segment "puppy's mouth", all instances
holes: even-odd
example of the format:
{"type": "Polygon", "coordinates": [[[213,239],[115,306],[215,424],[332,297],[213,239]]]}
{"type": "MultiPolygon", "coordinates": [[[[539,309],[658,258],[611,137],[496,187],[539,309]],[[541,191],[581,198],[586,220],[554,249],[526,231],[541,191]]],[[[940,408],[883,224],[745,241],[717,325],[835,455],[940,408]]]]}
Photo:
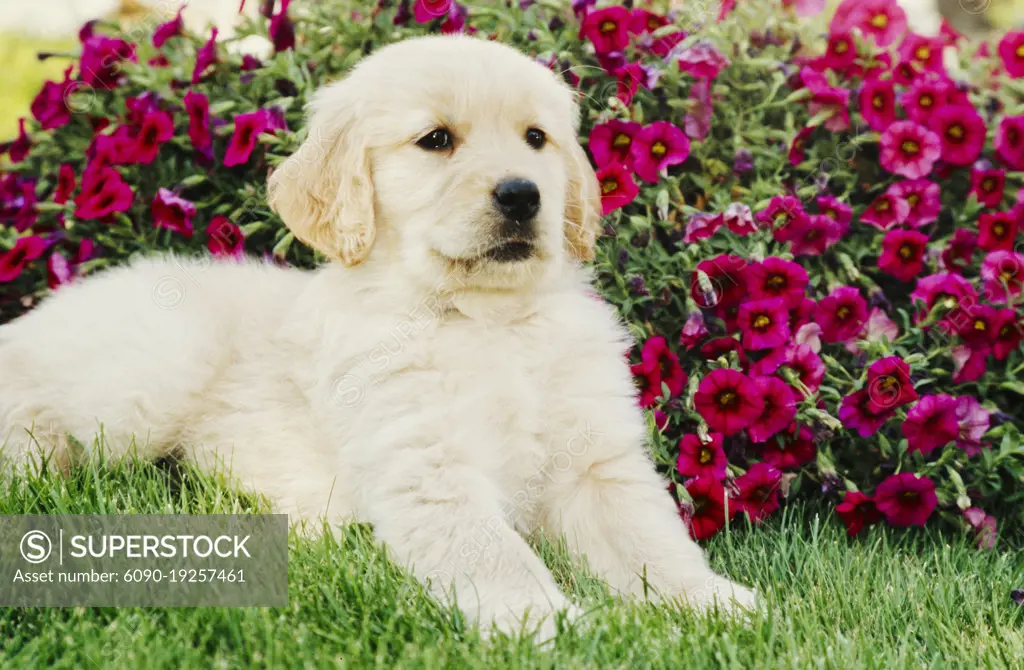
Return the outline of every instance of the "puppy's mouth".
{"type": "Polygon", "coordinates": [[[507,263],[526,260],[534,255],[535,248],[533,243],[523,240],[506,240],[486,250],[481,256],[482,258],[496,262],[503,263],[507,263]]]}

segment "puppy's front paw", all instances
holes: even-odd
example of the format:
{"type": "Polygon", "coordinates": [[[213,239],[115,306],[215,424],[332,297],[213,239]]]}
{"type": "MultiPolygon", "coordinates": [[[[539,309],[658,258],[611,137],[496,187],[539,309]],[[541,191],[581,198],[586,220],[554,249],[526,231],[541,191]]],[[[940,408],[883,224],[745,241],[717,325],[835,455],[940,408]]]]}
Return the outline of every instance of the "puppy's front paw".
{"type": "Polygon", "coordinates": [[[759,604],[757,592],[718,576],[712,576],[706,581],[705,586],[687,595],[688,601],[697,611],[705,611],[717,608],[724,613],[735,616],[740,616],[748,620],[759,604]]]}

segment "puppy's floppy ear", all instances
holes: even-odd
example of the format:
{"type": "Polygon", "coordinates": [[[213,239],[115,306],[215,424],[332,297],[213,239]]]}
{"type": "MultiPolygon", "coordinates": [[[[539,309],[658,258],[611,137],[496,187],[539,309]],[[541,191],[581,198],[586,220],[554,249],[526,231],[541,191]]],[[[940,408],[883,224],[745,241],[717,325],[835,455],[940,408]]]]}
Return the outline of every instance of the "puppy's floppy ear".
{"type": "Polygon", "coordinates": [[[568,161],[569,181],[565,215],[564,232],[569,252],[579,260],[593,260],[596,237],[600,234],[601,206],[600,189],[595,173],[585,152],[578,142],[574,141],[568,149],[568,161]]]}
{"type": "Polygon", "coordinates": [[[374,201],[369,152],[358,132],[358,106],[347,93],[346,81],[341,81],[318,92],[311,106],[307,138],[297,151],[275,170],[268,180],[268,202],[297,238],[328,256],[350,266],[365,260],[375,238],[374,201]]]}

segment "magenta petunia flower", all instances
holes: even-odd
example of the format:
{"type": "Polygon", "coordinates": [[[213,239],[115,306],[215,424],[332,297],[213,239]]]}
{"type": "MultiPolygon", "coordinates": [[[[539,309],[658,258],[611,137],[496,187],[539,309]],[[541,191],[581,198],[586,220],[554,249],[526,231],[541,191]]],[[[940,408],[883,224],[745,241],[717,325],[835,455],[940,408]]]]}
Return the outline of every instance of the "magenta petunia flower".
{"type": "Polygon", "coordinates": [[[10,282],[21,275],[28,263],[37,259],[41,256],[47,247],[46,241],[39,236],[29,235],[30,236],[19,237],[12,248],[4,253],[0,254],[0,283],[10,282]]]}
{"type": "MultiPolygon", "coordinates": [[[[907,15],[895,0],[845,0],[844,5],[848,4],[853,6],[852,14],[850,18],[853,24],[857,28],[866,36],[872,39],[877,46],[885,48],[894,42],[907,30],[907,15]]],[[[837,18],[840,12],[837,8],[837,18]]]]}
{"type": "Polygon", "coordinates": [[[1012,78],[1019,78],[1024,77],[1024,31],[1018,30],[1007,32],[1000,41],[997,50],[1007,74],[1012,78]]]}
{"type": "Polygon", "coordinates": [[[42,130],[50,130],[64,126],[70,121],[72,112],[69,105],[71,96],[80,84],[71,80],[69,76],[74,66],[69,66],[64,73],[64,78],[62,82],[47,81],[31,103],[30,110],[33,116],[39,123],[42,130]]]}
{"type": "Polygon", "coordinates": [[[910,120],[922,124],[927,125],[934,113],[945,106],[949,99],[950,89],[954,86],[948,79],[937,77],[922,77],[915,80],[901,96],[900,101],[910,120]]]}
{"type": "Polygon", "coordinates": [[[809,281],[807,273],[801,265],[778,257],[768,257],[762,261],[751,264],[749,268],[748,285],[751,297],[756,300],[761,300],[771,298],[781,298],[789,309],[797,307],[803,300],[805,296],[805,289],[809,281]]]}
{"type": "Polygon", "coordinates": [[[728,205],[722,215],[722,219],[727,228],[734,233],[741,236],[747,236],[757,231],[758,227],[754,222],[753,214],[748,206],[742,203],[735,202],[728,205]]]}
{"type": "Polygon", "coordinates": [[[944,73],[943,54],[944,45],[939,37],[927,37],[911,32],[906,35],[898,47],[898,52],[902,60],[913,64],[922,72],[927,73],[931,72],[944,73]]]}
{"type": "Polygon", "coordinates": [[[655,31],[659,28],[671,23],[667,17],[642,9],[632,10],[628,28],[632,34],[641,34],[655,31]]]}
{"type": "Polygon", "coordinates": [[[1001,319],[998,310],[990,305],[976,304],[967,307],[963,312],[964,318],[956,323],[956,334],[965,342],[976,347],[987,346],[994,341],[1001,319]]]}
{"type": "Polygon", "coordinates": [[[636,174],[649,183],[656,183],[661,172],[671,166],[683,163],[689,155],[690,147],[689,139],[681,129],[666,121],[657,121],[642,128],[635,136],[632,144],[633,166],[636,174]]]}
{"type": "Polygon", "coordinates": [[[617,98],[626,106],[630,105],[641,85],[649,89],[656,85],[659,73],[654,67],[646,66],[639,62],[632,62],[613,70],[617,83],[617,98]]]}
{"type": "Polygon", "coordinates": [[[922,227],[936,221],[941,210],[940,189],[938,184],[927,179],[910,179],[897,182],[889,186],[886,193],[907,203],[909,209],[903,223],[915,227],[922,227]]]}
{"type": "Polygon", "coordinates": [[[908,452],[919,452],[926,455],[936,449],[956,440],[959,435],[959,427],[956,415],[956,399],[944,394],[923,396],[909,411],[901,432],[908,441],[908,452]]]}
{"type": "Polygon", "coordinates": [[[679,70],[690,74],[699,79],[714,80],[723,69],[729,66],[730,62],[712,43],[705,41],[700,41],[679,52],[676,58],[679,70]]]}
{"type": "Polygon", "coordinates": [[[816,60],[816,67],[833,70],[837,72],[844,72],[855,64],[857,56],[856,44],[851,33],[846,31],[840,32],[833,31],[829,33],[825,53],[816,60]]]}
{"type": "Polygon", "coordinates": [[[808,110],[813,116],[825,111],[831,112],[829,116],[822,125],[826,129],[837,133],[850,128],[849,105],[850,90],[845,88],[831,86],[822,75],[805,66],[801,72],[801,77],[811,94],[808,104],[808,110]]]}
{"type": "Polygon", "coordinates": [[[711,537],[724,527],[727,519],[732,519],[737,510],[733,505],[726,505],[726,496],[724,487],[720,481],[710,477],[698,477],[687,482],[685,488],[693,503],[681,505],[681,516],[688,527],[694,540],[700,541],[711,537]]]}
{"type": "Polygon", "coordinates": [[[713,107],[711,96],[711,85],[708,79],[700,79],[691,84],[688,95],[687,105],[689,110],[684,118],[684,129],[688,136],[702,142],[710,132],[713,107]]]}
{"type": "Polygon", "coordinates": [[[711,433],[707,442],[702,442],[698,435],[690,434],[684,435],[679,444],[679,454],[676,468],[679,473],[687,477],[695,477],[704,476],[720,481],[726,476],[728,462],[722,446],[723,440],[723,435],[719,433],[711,433]]]}
{"type": "Polygon", "coordinates": [[[995,547],[997,540],[997,523],[995,517],[989,515],[983,510],[977,507],[971,507],[963,510],[963,515],[975,537],[979,549],[991,549],[995,547]]]}
{"type": "Polygon", "coordinates": [[[957,446],[965,451],[968,455],[972,457],[980,453],[983,446],[982,439],[990,427],[990,412],[982,407],[979,401],[971,396],[961,396],[956,399],[957,404],[955,412],[959,428],[959,433],[957,441],[957,446]]]}
{"type": "Polygon", "coordinates": [[[804,218],[801,223],[793,225],[789,237],[791,245],[790,251],[795,256],[820,256],[833,244],[841,238],[841,232],[839,224],[828,216],[817,214],[812,214],[804,218]]]}
{"type": "Polygon", "coordinates": [[[12,225],[17,232],[23,232],[33,226],[38,219],[39,214],[36,205],[38,201],[36,193],[36,180],[26,178],[13,174],[0,176],[0,224],[12,225]]]}
{"type": "Polygon", "coordinates": [[[876,197],[867,209],[862,213],[860,218],[861,222],[871,225],[879,230],[886,231],[896,226],[907,222],[910,211],[910,205],[902,198],[887,190],[886,192],[876,197]]]}
{"type": "Polygon", "coordinates": [[[941,140],[936,134],[919,124],[909,121],[898,121],[891,124],[882,134],[880,145],[880,162],[883,168],[892,173],[912,179],[928,176],[934,164],[940,157],[942,150],[941,140]]]}
{"type": "Polygon", "coordinates": [[[803,163],[806,157],[806,149],[807,143],[811,135],[814,131],[814,127],[806,126],[797,133],[790,146],[788,157],[790,165],[795,167],[803,163]]]}
{"type": "Polygon", "coordinates": [[[629,10],[621,6],[611,6],[599,10],[588,12],[581,25],[580,35],[590,40],[598,53],[605,53],[622,51],[629,45],[629,28],[631,17],[629,10]]]}
{"type": "Polygon", "coordinates": [[[824,195],[816,197],[816,203],[820,214],[828,217],[836,221],[839,226],[841,234],[845,235],[849,229],[852,219],[852,209],[849,205],[830,195],[824,195]]]}
{"type": "Polygon", "coordinates": [[[620,164],[632,169],[633,159],[631,149],[633,141],[642,126],[634,122],[615,120],[611,120],[594,126],[589,137],[588,146],[598,167],[602,167],[611,163],[620,164]]]}
{"type": "Polygon", "coordinates": [[[67,202],[76,187],[76,178],[74,168],[69,164],[65,163],[60,166],[58,173],[58,178],[56,187],[53,196],[53,202],[57,204],[63,204],[67,202]]]}
{"type": "Polygon", "coordinates": [[[206,229],[207,240],[206,246],[213,256],[240,258],[244,256],[244,235],[240,227],[233,223],[226,216],[215,216],[210,222],[206,229]]]}
{"type": "Polygon", "coordinates": [[[855,491],[847,491],[842,502],[836,508],[836,513],[846,526],[848,536],[853,537],[860,533],[864,527],[877,523],[882,517],[873,500],[862,493],[855,491]]]}
{"type": "Polygon", "coordinates": [[[680,345],[689,350],[698,345],[702,342],[709,332],[705,324],[703,316],[700,311],[693,311],[687,318],[680,335],[680,345]]]}
{"type": "Polygon", "coordinates": [[[197,51],[196,60],[191,79],[193,85],[197,84],[209,68],[217,62],[216,45],[216,40],[218,32],[218,28],[214,27],[211,30],[211,35],[207,42],[197,51]]]}
{"type": "Polygon", "coordinates": [[[940,273],[924,277],[919,279],[915,288],[910,296],[912,300],[925,303],[925,309],[916,314],[915,319],[921,322],[937,305],[947,313],[947,319],[956,321],[961,318],[963,307],[976,304],[978,300],[977,294],[972,284],[961,276],[954,273],[940,273]]]}
{"type": "Polygon", "coordinates": [[[246,163],[249,159],[252,152],[255,148],[260,134],[270,129],[272,121],[270,114],[265,110],[261,109],[250,113],[235,115],[234,120],[235,129],[228,144],[223,163],[226,168],[246,163]]]}
{"type": "Polygon", "coordinates": [[[648,408],[654,406],[662,393],[660,374],[660,369],[656,367],[651,369],[642,362],[631,366],[630,370],[636,384],[639,392],[637,400],[641,408],[648,408]]]}
{"type": "Polygon", "coordinates": [[[871,397],[867,388],[843,397],[838,412],[838,417],[845,427],[856,432],[863,438],[872,437],[895,413],[895,409],[879,412],[872,408],[871,397]]]}
{"type": "Polygon", "coordinates": [[[1007,116],[1002,119],[997,129],[994,144],[996,155],[1002,163],[1012,170],[1019,171],[1024,171],[1024,115],[1007,116]]]}
{"type": "Polygon", "coordinates": [[[862,84],[858,97],[860,113],[866,123],[874,130],[881,132],[885,130],[897,119],[896,110],[896,96],[893,82],[889,79],[869,79],[862,84]]]}
{"type": "Polygon", "coordinates": [[[184,97],[184,105],[189,118],[188,135],[196,152],[206,160],[212,159],[212,147],[211,118],[209,112],[209,103],[207,95],[191,90],[184,97]]]}
{"type": "Polygon", "coordinates": [[[639,192],[639,188],[633,178],[631,170],[622,164],[611,163],[599,169],[596,174],[601,191],[602,216],[606,216],[613,211],[629,204],[635,199],[639,192]]]}
{"type": "Polygon", "coordinates": [[[901,358],[897,356],[892,356],[876,360],[868,369],[866,389],[869,395],[868,404],[868,409],[877,415],[917,400],[918,396],[910,376],[910,366],[901,358]]]}
{"type": "Polygon", "coordinates": [[[193,233],[192,217],[196,214],[196,207],[193,203],[178,196],[173,192],[165,188],[159,188],[151,204],[151,212],[154,227],[168,229],[179,233],[186,237],[191,237],[193,233]]]}
{"type": "Polygon", "coordinates": [[[798,431],[793,431],[794,423],[782,439],[777,437],[764,443],[761,448],[760,455],[762,461],[779,470],[797,470],[815,460],[817,451],[811,430],[806,426],[800,427],[798,431]]]}
{"type": "Polygon", "coordinates": [[[748,290],[748,262],[739,256],[722,255],[711,259],[707,259],[698,264],[691,278],[691,295],[699,307],[736,306],[746,298],[748,290]],[[704,273],[707,277],[707,284],[701,282],[699,273],[704,273]]]}
{"type": "Polygon", "coordinates": [[[927,236],[917,231],[897,229],[889,231],[885,236],[882,242],[882,252],[879,258],[878,265],[881,270],[904,282],[908,282],[919,275],[924,268],[924,257],[928,240],[927,236]]]}
{"type": "Polygon", "coordinates": [[[712,430],[731,436],[743,430],[756,421],[763,411],[763,401],[752,380],[741,372],[730,369],[715,369],[708,373],[701,381],[694,399],[694,407],[712,430]]]}
{"type": "Polygon", "coordinates": [[[967,344],[960,344],[953,347],[951,351],[951,356],[953,363],[953,384],[963,384],[976,381],[984,375],[987,369],[987,360],[991,350],[991,346],[985,342],[973,345],[967,344]]]}
{"type": "Polygon", "coordinates": [[[991,213],[987,212],[981,213],[979,217],[979,228],[978,245],[983,251],[1013,250],[1019,227],[1019,217],[1012,212],[1003,211],[991,213]]]}
{"type": "Polygon", "coordinates": [[[867,304],[857,288],[846,286],[842,286],[833,290],[829,295],[818,302],[814,320],[822,327],[821,339],[827,342],[841,342],[855,338],[859,333],[867,318],[867,304]]]}
{"type": "MultiPolygon", "coordinates": [[[[11,163],[20,163],[27,157],[31,147],[31,141],[26,132],[24,118],[18,119],[19,133],[15,140],[9,144],[7,150],[11,163]]],[[[1,155],[3,150],[0,150],[1,155]]]]}
{"type": "Polygon", "coordinates": [[[1024,339],[1024,327],[1021,322],[1021,318],[1014,309],[1005,308],[997,312],[997,319],[994,325],[996,337],[993,347],[993,354],[996,360],[1005,360],[1011,352],[1020,348],[1022,339],[1024,339]]]}
{"type": "Polygon", "coordinates": [[[789,241],[806,223],[809,216],[804,209],[802,203],[798,198],[791,196],[774,196],[766,208],[757,213],[756,217],[758,221],[772,227],[775,240],[779,242],[789,241]]]}
{"type": "Polygon", "coordinates": [[[641,353],[641,365],[646,375],[657,369],[658,377],[661,383],[668,387],[670,398],[679,395],[682,391],[687,381],[687,376],[680,364],[678,357],[670,349],[664,337],[660,336],[655,336],[648,339],[643,345],[641,353]]]}
{"type": "Polygon", "coordinates": [[[780,505],[779,497],[781,485],[782,473],[767,463],[760,462],[753,464],[745,474],[736,479],[735,483],[739,490],[739,495],[736,499],[737,510],[746,514],[753,524],[759,523],[777,510],[780,505]]]}
{"type": "Polygon", "coordinates": [[[941,259],[943,268],[952,272],[962,273],[972,262],[973,254],[978,244],[978,236],[972,231],[965,229],[957,229],[947,248],[942,252],[941,259]]]}
{"type": "Polygon", "coordinates": [[[173,37],[182,35],[184,26],[182,16],[184,5],[178,11],[175,17],[169,21],[158,25],[154,32],[152,39],[153,47],[158,49],[162,47],[167,40],[173,37]]]}
{"type": "Polygon", "coordinates": [[[94,168],[90,167],[83,173],[81,189],[75,200],[75,217],[81,219],[98,219],[106,217],[116,212],[123,212],[129,209],[134,199],[134,194],[130,186],[124,182],[119,172],[111,167],[94,168]]]}
{"type": "Polygon", "coordinates": [[[887,521],[894,526],[905,526],[918,525],[923,526],[934,510],[938,503],[934,484],[930,478],[904,472],[888,476],[876,489],[874,495],[875,504],[887,521]]]}
{"type": "Polygon", "coordinates": [[[684,232],[683,241],[686,244],[691,244],[700,240],[712,237],[723,224],[724,226],[724,220],[722,214],[711,214],[699,212],[690,216],[684,232]]]}
{"type": "Polygon", "coordinates": [[[785,302],[780,298],[767,298],[767,299],[747,301],[739,306],[738,321],[739,328],[742,333],[742,346],[748,350],[757,350],[781,346],[790,338],[789,317],[785,302]]]}
{"type": "Polygon", "coordinates": [[[1024,254],[1011,251],[1002,250],[992,252],[986,255],[982,263],[981,274],[984,284],[985,296],[988,301],[997,304],[1008,303],[1009,299],[1020,294],[1024,283],[1024,254]]]}
{"type": "Polygon", "coordinates": [[[985,122],[973,107],[960,105],[946,105],[932,115],[929,124],[930,129],[940,138],[942,147],[941,151],[942,159],[953,165],[964,166],[972,164],[980,155],[985,143],[986,135],[985,122]]]}
{"type": "Polygon", "coordinates": [[[93,87],[110,89],[119,85],[122,79],[120,64],[125,61],[137,62],[136,45],[128,43],[123,40],[93,33],[89,33],[83,40],[81,56],[79,62],[79,77],[86,84],[93,87]]]}
{"type": "Polygon", "coordinates": [[[468,16],[468,8],[464,5],[453,2],[446,18],[441,26],[441,30],[442,34],[459,34],[465,31],[466,20],[468,16]]]}
{"type": "MultiPolygon", "coordinates": [[[[274,47],[274,54],[294,48],[296,39],[294,25],[288,14],[289,0],[280,0],[280,11],[272,16],[268,28],[268,34],[274,47]]],[[[416,0],[414,15],[418,22],[427,22],[437,17],[446,15],[453,0],[416,0]],[[430,18],[420,18],[426,16],[430,18]]]]}
{"type": "Polygon", "coordinates": [[[974,196],[977,201],[984,206],[990,208],[998,207],[1002,201],[1006,183],[1006,170],[995,168],[984,168],[977,165],[972,168],[970,177],[971,183],[970,194],[974,196]]]}
{"type": "Polygon", "coordinates": [[[133,142],[127,148],[128,154],[126,158],[127,164],[138,164],[149,165],[157,156],[161,145],[172,139],[174,134],[174,123],[170,113],[158,110],[153,110],[145,114],[138,128],[132,130],[133,142]]]}
{"type": "Polygon", "coordinates": [[[764,443],[770,438],[786,429],[796,417],[797,409],[796,399],[791,387],[781,379],[773,376],[760,376],[754,378],[755,387],[762,398],[764,407],[760,415],[747,429],[748,436],[753,443],[764,443]]]}

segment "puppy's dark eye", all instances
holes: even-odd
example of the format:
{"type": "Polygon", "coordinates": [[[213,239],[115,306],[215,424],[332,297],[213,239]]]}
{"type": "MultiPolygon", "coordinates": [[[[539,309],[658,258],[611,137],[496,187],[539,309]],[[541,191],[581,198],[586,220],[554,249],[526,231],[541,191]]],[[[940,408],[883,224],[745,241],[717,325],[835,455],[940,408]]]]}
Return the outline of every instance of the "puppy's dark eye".
{"type": "Polygon", "coordinates": [[[417,141],[417,145],[422,148],[429,151],[439,151],[451,149],[453,145],[453,139],[450,131],[444,128],[437,128],[426,135],[417,141]]]}
{"type": "Polygon", "coordinates": [[[534,149],[538,150],[544,147],[546,143],[546,136],[544,132],[535,128],[529,128],[525,135],[526,142],[534,149]]]}

